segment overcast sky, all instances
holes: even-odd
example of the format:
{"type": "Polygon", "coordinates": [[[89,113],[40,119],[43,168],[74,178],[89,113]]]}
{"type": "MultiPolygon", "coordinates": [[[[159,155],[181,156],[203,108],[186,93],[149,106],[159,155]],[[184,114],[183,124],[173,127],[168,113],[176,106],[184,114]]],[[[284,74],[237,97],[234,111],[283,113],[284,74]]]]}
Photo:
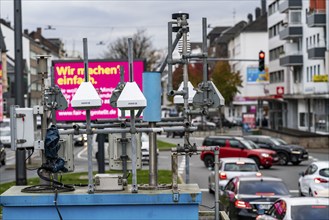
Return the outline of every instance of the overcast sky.
{"type": "MultiPolygon", "coordinates": [[[[162,0],[146,0],[142,1],[134,0],[122,0],[118,1],[104,0],[22,0],[22,15],[23,29],[28,29],[30,32],[41,26],[43,36],[50,38],[59,38],[64,42],[66,50],[70,53],[74,50],[78,51],[82,55],[83,48],[82,43],[83,38],[88,38],[88,53],[90,59],[97,58],[101,58],[102,54],[106,51],[107,45],[118,38],[125,37],[131,37],[139,29],[146,29],[146,34],[152,38],[153,46],[158,49],[166,49],[168,44],[167,37],[168,39],[167,24],[171,19],[171,15],[180,11],[189,13],[189,20],[191,42],[202,42],[202,17],[207,18],[207,24],[212,27],[219,26],[230,26],[242,20],[247,20],[248,13],[252,13],[254,18],[255,7],[261,7],[261,0],[196,0],[192,1],[162,0]],[[51,25],[54,30],[47,30],[47,25],[51,25]]],[[[14,9],[13,0],[0,0],[0,17],[11,22],[13,27],[14,22],[13,13],[14,9]]],[[[207,32],[211,31],[210,27],[207,32]]]]}

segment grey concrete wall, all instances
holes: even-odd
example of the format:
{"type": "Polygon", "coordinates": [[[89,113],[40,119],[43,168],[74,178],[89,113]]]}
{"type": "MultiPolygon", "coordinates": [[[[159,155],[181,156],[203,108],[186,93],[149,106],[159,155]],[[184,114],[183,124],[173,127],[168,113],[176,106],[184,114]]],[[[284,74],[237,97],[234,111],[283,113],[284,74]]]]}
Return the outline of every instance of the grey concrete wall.
{"type": "Polygon", "coordinates": [[[261,132],[263,135],[267,135],[281,138],[282,139],[291,144],[297,144],[303,146],[308,149],[325,149],[329,150],[329,135],[317,135],[311,136],[313,135],[307,136],[308,135],[298,134],[294,135],[281,132],[279,133],[274,131],[261,129],[261,132]]]}

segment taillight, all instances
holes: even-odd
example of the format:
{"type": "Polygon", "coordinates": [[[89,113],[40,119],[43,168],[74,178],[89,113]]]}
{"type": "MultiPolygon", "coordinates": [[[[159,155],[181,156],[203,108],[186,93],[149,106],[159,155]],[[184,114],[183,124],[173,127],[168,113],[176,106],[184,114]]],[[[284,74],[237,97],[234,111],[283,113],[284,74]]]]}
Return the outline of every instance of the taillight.
{"type": "Polygon", "coordinates": [[[314,181],[316,183],[327,183],[329,182],[325,179],[319,178],[315,178],[314,181]]]}
{"type": "Polygon", "coordinates": [[[258,172],[256,174],[257,178],[258,177],[262,176],[262,173],[258,172]]]}
{"type": "Polygon", "coordinates": [[[223,180],[227,179],[227,176],[225,172],[221,172],[219,173],[219,177],[222,181],[223,180]]]}
{"type": "Polygon", "coordinates": [[[235,202],[235,206],[236,208],[247,209],[251,209],[252,208],[250,204],[247,202],[239,200],[236,200],[235,202]]]}

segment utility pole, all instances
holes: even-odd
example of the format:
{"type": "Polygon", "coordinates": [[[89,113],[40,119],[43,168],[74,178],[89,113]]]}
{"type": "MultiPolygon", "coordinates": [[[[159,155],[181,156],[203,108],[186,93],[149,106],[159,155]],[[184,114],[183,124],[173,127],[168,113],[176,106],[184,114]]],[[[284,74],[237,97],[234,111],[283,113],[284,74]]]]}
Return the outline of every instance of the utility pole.
{"type": "MultiPolygon", "coordinates": [[[[328,76],[329,74],[329,46],[329,1],[326,1],[326,51],[327,49],[326,54],[326,62],[325,67],[327,71],[328,76]]],[[[329,83],[329,78],[328,80],[328,85],[329,83]]]]}
{"type": "MultiPolygon", "coordinates": [[[[14,0],[14,12],[15,48],[15,105],[22,107],[24,106],[24,100],[22,88],[23,71],[22,38],[22,19],[21,4],[21,0],[14,0]]],[[[25,158],[26,154],[26,150],[18,148],[16,151],[16,185],[27,185],[26,165],[25,158]]]]}

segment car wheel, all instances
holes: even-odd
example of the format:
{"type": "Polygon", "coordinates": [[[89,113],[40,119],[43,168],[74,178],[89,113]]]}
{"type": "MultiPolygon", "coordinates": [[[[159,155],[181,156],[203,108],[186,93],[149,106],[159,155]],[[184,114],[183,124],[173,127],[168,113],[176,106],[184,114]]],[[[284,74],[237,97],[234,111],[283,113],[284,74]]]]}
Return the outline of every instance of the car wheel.
{"type": "Polygon", "coordinates": [[[263,167],[266,169],[270,169],[272,165],[264,165],[263,167]]]}
{"type": "Polygon", "coordinates": [[[208,179],[208,186],[209,192],[210,194],[214,194],[214,192],[211,188],[210,179],[208,179]]]}
{"type": "Polygon", "coordinates": [[[206,155],[204,158],[204,163],[207,168],[209,167],[213,167],[214,165],[214,157],[211,155],[206,155]]]}
{"type": "Polygon", "coordinates": [[[288,155],[284,153],[278,153],[279,161],[278,161],[280,165],[287,165],[288,163],[288,155]]]}
{"type": "Polygon", "coordinates": [[[256,157],[249,157],[254,160],[258,167],[260,167],[260,160],[256,157]]]}
{"type": "Polygon", "coordinates": [[[301,188],[300,184],[298,184],[299,196],[302,197],[304,196],[301,190],[301,188]]]}
{"type": "Polygon", "coordinates": [[[298,165],[302,162],[300,161],[296,161],[291,163],[293,163],[293,165],[298,165]]]}

